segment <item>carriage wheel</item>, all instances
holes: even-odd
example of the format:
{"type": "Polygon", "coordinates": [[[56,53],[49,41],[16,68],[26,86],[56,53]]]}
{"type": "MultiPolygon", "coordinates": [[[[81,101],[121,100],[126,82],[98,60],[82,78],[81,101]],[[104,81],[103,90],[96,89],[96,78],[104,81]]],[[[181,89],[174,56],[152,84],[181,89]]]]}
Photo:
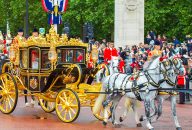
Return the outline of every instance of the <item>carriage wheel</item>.
{"type": "Polygon", "coordinates": [[[8,73],[3,73],[5,74],[0,75],[0,111],[5,114],[9,114],[13,112],[16,106],[18,98],[18,90],[16,82],[13,76],[8,73]]]}
{"type": "MultiPolygon", "coordinates": [[[[41,107],[45,112],[50,113],[55,111],[55,102],[50,102],[43,99],[39,99],[39,102],[41,107]]],[[[51,98],[55,98],[55,94],[51,94],[50,96],[51,98]]]]}
{"type": "MultiPolygon", "coordinates": [[[[104,119],[104,109],[102,105],[101,111],[100,109],[99,113],[95,114],[93,114],[98,120],[103,121],[104,119]]],[[[110,110],[107,110],[109,116],[110,118],[111,114],[110,110]]],[[[93,107],[91,107],[91,112],[93,109],[93,107]]]]}
{"type": "Polygon", "coordinates": [[[78,96],[75,91],[74,91],[70,89],[66,88],[66,89],[61,90],[58,94],[56,98],[56,112],[60,120],[61,120],[66,123],[69,123],[75,121],[79,115],[80,111],[80,102],[78,96]]]}

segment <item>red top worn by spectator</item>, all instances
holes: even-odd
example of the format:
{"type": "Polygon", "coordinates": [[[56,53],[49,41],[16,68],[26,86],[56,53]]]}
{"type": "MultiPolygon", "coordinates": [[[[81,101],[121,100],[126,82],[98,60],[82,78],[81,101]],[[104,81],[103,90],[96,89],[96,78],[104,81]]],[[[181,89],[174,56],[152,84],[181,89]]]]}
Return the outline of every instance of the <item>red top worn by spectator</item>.
{"type": "Polygon", "coordinates": [[[131,64],[129,65],[134,69],[135,67],[138,71],[139,70],[139,66],[138,62],[134,62],[131,64]]]}
{"type": "Polygon", "coordinates": [[[122,59],[119,63],[119,69],[120,73],[125,73],[125,68],[124,70],[125,65],[125,61],[123,60],[122,59]]]}

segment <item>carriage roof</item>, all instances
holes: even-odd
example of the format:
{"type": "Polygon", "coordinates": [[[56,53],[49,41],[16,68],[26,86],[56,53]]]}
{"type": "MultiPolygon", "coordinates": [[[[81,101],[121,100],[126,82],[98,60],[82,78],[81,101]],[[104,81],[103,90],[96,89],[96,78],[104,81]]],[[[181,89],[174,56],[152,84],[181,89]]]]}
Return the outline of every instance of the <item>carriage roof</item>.
{"type": "Polygon", "coordinates": [[[29,40],[23,41],[19,41],[19,47],[21,48],[25,47],[26,48],[32,46],[36,46],[41,48],[46,47],[52,47],[52,46],[57,48],[58,47],[69,47],[76,48],[78,47],[83,48],[87,48],[88,46],[88,44],[82,42],[78,39],[73,38],[69,39],[68,38],[66,34],[62,34],[60,37],[55,31],[54,26],[51,26],[50,31],[49,29],[49,34],[46,34],[46,37],[45,37],[41,35],[38,37],[34,37],[32,36],[27,39],[29,40]]]}

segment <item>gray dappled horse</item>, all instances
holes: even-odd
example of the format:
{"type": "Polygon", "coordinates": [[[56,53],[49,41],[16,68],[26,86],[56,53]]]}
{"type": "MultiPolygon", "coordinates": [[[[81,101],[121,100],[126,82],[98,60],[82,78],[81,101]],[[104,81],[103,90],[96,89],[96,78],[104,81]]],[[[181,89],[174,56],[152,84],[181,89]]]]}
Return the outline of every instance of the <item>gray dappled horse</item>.
{"type": "MultiPolygon", "coordinates": [[[[164,62],[163,64],[165,64],[167,70],[173,69],[174,71],[173,75],[168,71],[163,75],[165,80],[159,86],[160,89],[166,89],[166,88],[170,89],[174,89],[176,86],[175,82],[178,74],[180,75],[184,75],[185,71],[185,69],[183,65],[182,66],[182,62],[179,58],[175,57],[172,57],[168,59],[168,62],[164,62]]],[[[159,92],[160,94],[158,95],[156,99],[157,101],[157,109],[154,101],[151,105],[152,108],[151,108],[154,112],[155,113],[150,116],[152,117],[157,115],[156,120],[161,116],[162,112],[162,104],[165,98],[169,96],[171,97],[171,108],[172,114],[175,124],[177,130],[181,130],[182,129],[180,125],[179,124],[176,113],[176,93],[171,90],[163,90],[159,92]],[[161,92],[165,92],[165,94],[161,95],[161,92]]],[[[133,101],[128,104],[130,105],[126,105],[127,108],[124,113],[120,118],[120,121],[123,121],[127,115],[128,111],[131,108],[129,107],[134,107],[137,105],[133,101]]],[[[140,120],[142,121],[146,119],[146,117],[141,117],[140,120]]],[[[130,99],[126,99],[126,101],[128,100],[130,99]]],[[[138,118],[137,116],[136,118],[138,118]]]]}
{"type": "MultiPolygon", "coordinates": [[[[159,84],[164,79],[163,75],[166,71],[166,69],[164,65],[159,61],[161,57],[155,57],[148,67],[148,70],[145,72],[141,72],[139,75],[137,80],[131,80],[133,76],[124,74],[116,73],[106,77],[103,81],[101,92],[107,92],[107,99],[105,99],[106,95],[104,94],[100,94],[95,103],[95,105],[93,109],[93,113],[98,113],[103,105],[105,109],[104,110],[104,114],[105,118],[103,122],[106,126],[108,119],[107,109],[108,103],[112,102],[112,122],[116,127],[117,123],[115,120],[115,111],[118,104],[120,100],[125,94],[127,98],[129,98],[143,100],[144,102],[145,110],[145,114],[147,118],[146,121],[146,126],[151,130],[155,129],[151,126],[150,119],[150,111],[151,103],[153,102],[157,94],[156,87],[148,83],[152,83],[159,84]],[[154,91],[148,91],[150,90],[156,90],[154,91]]],[[[170,68],[169,73],[175,73],[170,68]]]]}

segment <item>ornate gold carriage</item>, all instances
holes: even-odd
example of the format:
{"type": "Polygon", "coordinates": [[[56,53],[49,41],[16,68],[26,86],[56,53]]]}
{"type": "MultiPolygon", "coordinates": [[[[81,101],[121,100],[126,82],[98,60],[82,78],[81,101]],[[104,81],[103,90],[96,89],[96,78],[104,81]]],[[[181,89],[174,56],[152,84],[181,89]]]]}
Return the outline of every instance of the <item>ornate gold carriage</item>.
{"type": "MultiPolygon", "coordinates": [[[[96,99],[98,95],[94,93],[88,95],[88,92],[100,92],[101,84],[97,83],[94,83],[94,78],[98,71],[102,68],[106,68],[106,73],[109,73],[107,67],[103,64],[98,65],[93,68],[88,68],[87,64],[89,57],[87,50],[88,45],[85,43],[83,43],[77,39],[70,39],[69,41],[66,35],[59,36],[55,31],[53,25],[46,37],[40,36],[38,38],[34,37],[30,37],[27,41],[18,41],[19,47],[20,48],[16,48],[13,44],[10,48],[10,62],[5,63],[2,69],[3,74],[0,75],[0,111],[6,114],[13,112],[15,108],[17,103],[18,97],[24,95],[23,90],[27,90],[29,95],[33,95],[37,97],[42,108],[46,112],[52,112],[56,110],[56,113],[60,120],[64,122],[72,122],[76,120],[78,116],[80,111],[80,107],[88,106],[92,108],[96,99]]],[[[102,111],[94,116],[100,120],[104,119],[103,118],[102,111]]],[[[93,60],[96,59],[94,50],[93,60]]]]}

